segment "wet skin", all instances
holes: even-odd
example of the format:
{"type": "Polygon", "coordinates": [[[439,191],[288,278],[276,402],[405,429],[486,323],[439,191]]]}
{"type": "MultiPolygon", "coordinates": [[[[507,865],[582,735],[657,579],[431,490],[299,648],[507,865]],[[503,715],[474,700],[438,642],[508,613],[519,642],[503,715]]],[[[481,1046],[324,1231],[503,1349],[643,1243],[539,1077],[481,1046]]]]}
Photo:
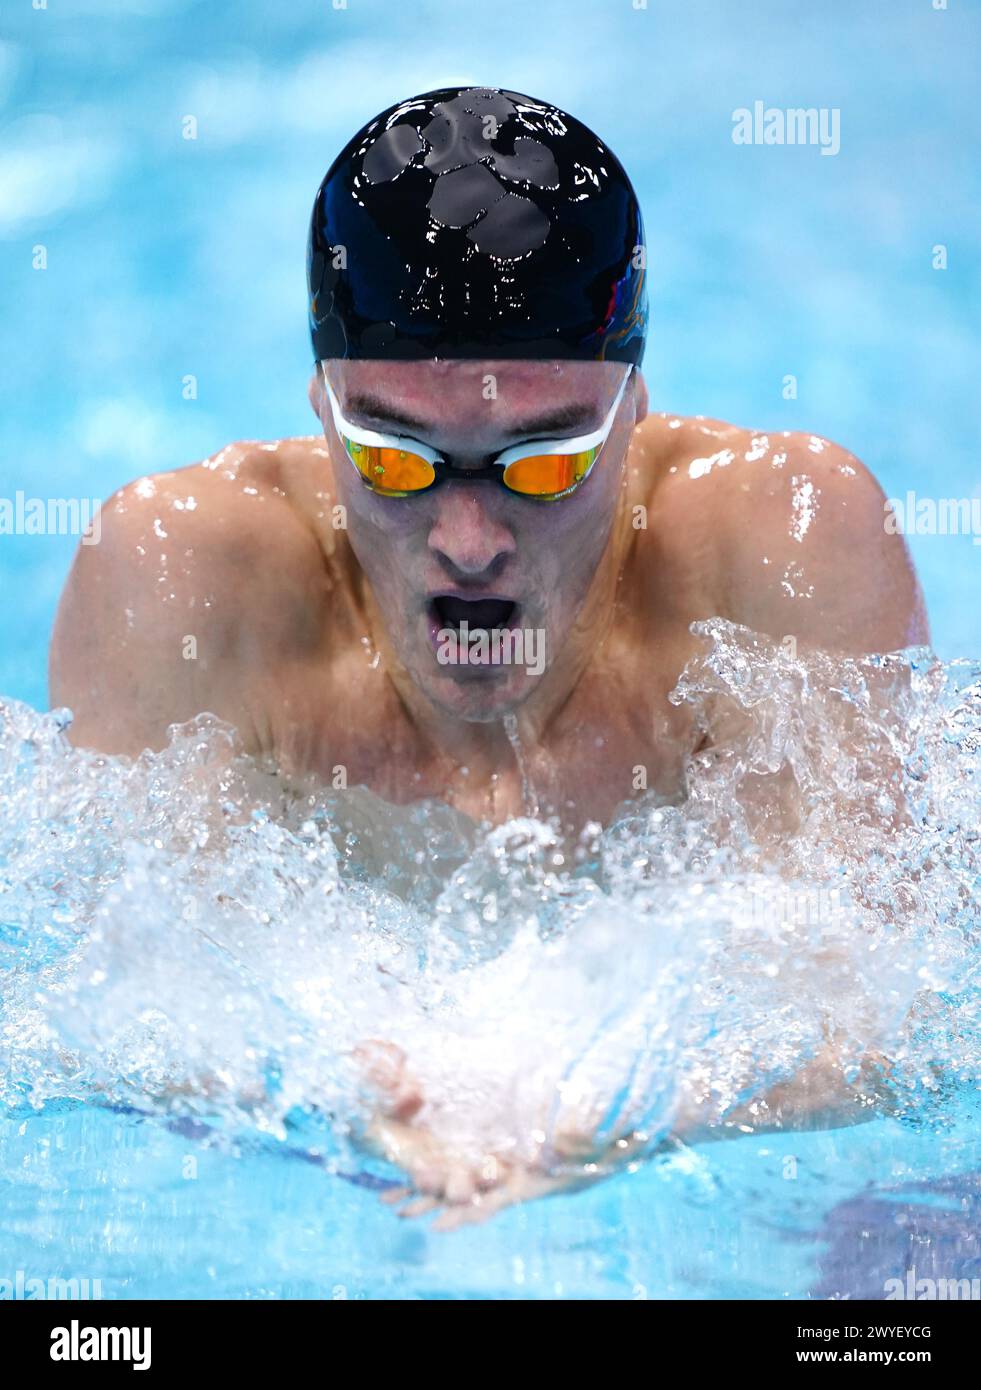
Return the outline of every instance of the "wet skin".
{"type": "MultiPolygon", "coordinates": [[[[168,726],[208,710],[238,727],[247,750],[270,758],[296,782],[331,782],[337,770],[399,804],[438,795],[473,817],[499,821],[523,811],[522,778],[502,717],[513,712],[531,783],[544,812],[556,813],[568,828],[608,816],[640,783],[676,796],[696,737],[689,714],[667,700],[681,670],[700,645],[688,630],[692,621],[718,615],[771,635],[848,653],[887,651],[928,639],[922,601],[903,538],[885,531],[882,491],[861,463],[834,444],[807,435],[755,432],[712,420],[647,413],[644,383],[636,374],[623,397],[610,438],[585,483],[568,497],[548,504],[514,496],[493,482],[454,479],[418,498],[384,498],[366,488],[340,445],[316,376],[309,391],[324,433],[276,443],[234,443],[205,463],[130,483],[105,504],[100,544],[81,547],[61,601],[51,650],[51,703],[74,710],[73,741],[100,751],[133,755],[166,744],[168,726]],[[545,634],[547,665],[539,676],[520,666],[448,667],[438,662],[432,633],[445,617],[447,600],[497,603],[511,624],[545,634]]],[[[366,428],[411,435],[468,468],[529,437],[576,435],[596,429],[612,403],[625,368],[615,363],[331,363],[330,379],[347,417],[366,428]],[[486,399],[488,375],[496,377],[496,398],[486,399]]]]}

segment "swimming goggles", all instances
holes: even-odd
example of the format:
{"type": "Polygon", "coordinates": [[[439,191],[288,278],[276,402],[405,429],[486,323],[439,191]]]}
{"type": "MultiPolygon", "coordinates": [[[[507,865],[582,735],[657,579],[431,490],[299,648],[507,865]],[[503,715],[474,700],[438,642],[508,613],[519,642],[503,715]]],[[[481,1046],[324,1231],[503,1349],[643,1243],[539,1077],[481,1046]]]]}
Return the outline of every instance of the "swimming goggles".
{"type": "Polygon", "coordinates": [[[477,469],[457,468],[431,447],[407,437],[386,435],[347,422],[326,376],[322,373],[336,431],[349,457],[365,484],[380,496],[404,497],[422,493],[450,478],[497,481],[513,493],[540,501],[555,501],[570,494],[586,479],[607,439],[632,370],[628,369],[611,407],[601,426],[590,434],[564,439],[527,441],[501,452],[485,467],[477,469]]]}

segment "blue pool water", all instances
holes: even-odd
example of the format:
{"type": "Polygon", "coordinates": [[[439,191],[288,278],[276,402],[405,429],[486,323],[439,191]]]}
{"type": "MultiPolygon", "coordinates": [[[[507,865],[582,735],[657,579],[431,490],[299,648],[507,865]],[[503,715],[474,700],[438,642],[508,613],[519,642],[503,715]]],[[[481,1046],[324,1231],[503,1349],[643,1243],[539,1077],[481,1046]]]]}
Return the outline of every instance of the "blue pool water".
{"type": "MultiPolygon", "coordinates": [[[[236,815],[199,843],[204,814],[187,779],[220,732],[209,731],[143,768],[92,767],[24,706],[46,710],[45,651],[74,540],[70,536],[0,536],[0,937],[0,1277],[101,1279],[105,1296],[879,1297],[892,1277],[979,1278],[976,691],[970,669],[952,668],[945,691],[924,676],[901,727],[911,831],[899,844],[869,826],[853,860],[829,861],[819,824],[787,848],[789,875],[813,894],[842,889],[846,917],[761,939],[754,905],[776,890],[745,847],[734,863],[696,857],[743,792],[710,783],[678,819],[625,822],[572,884],[531,885],[538,932],[524,940],[507,914],[492,941],[475,943],[456,907],[466,894],[532,873],[519,845],[488,846],[429,810],[401,820],[373,803],[294,809],[282,826],[252,786],[236,790],[236,815]],[[377,1195],[393,1171],[361,1155],[346,1124],[363,1099],[337,1059],[359,1031],[384,1018],[450,1106],[461,1141],[526,1133],[535,1098],[493,1086],[502,1035],[470,1026],[517,997],[528,1026],[514,1045],[545,1090],[577,1076],[611,1107],[633,1074],[646,1079],[638,1104],[653,1141],[667,1128],[675,1078],[700,1057],[716,1069],[720,1096],[746,1084],[729,1064],[735,1038],[776,1078],[812,1052],[829,1020],[851,1043],[889,1036],[897,1062],[895,1115],[848,1129],[745,1137],[669,1152],[590,1190],[527,1205],[448,1236],[397,1219],[377,1195]],[[392,964],[405,976],[392,996],[347,963],[392,964]],[[440,874],[419,886],[412,851],[448,844],[440,874]],[[448,1028],[459,1043],[460,1076],[441,1073],[438,1040],[448,1028]],[[572,1019],[556,1043],[544,1023],[550,998],[572,1019]],[[351,863],[336,827],[347,815],[362,827],[351,863]],[[340,977],[355,1008],[325,1009],[340,977]],[[916,1027],[903,1033],[897,1016],[916,999],[916,1027]],[[828,992],[828,946],[843,962],[828,992]]],[[[607,138],[634,177],[647,220],[656,327],[645,366],[657,407],[834,437],[866,460],[891,496],[976,497],[981,117],[974,96],[981,10],[956,0],[940,13],[927,0],[691,1],[685,5],[503,0],[475,17],[454,1],[349,0],[349,6],[239,4],[233,16],[194,0],[86,0],[7,16],[0,38],[0,496],[104,497],[133,475],[192,462],[233,439],[309,432],[303,261],[308,206],[327,162],[356,126],[404,94],[466,79],[526,90],[564,104],[607,138]],[[755,102],[841,108],[842,150],[734,147],[730,113],[755,102]],[[932,268],[936,245],[948,247],[948,269],[932,268]]],[[[981,551],[969,536],[911,537],[942,658],[981,652],[976,590],[981,551]]],[[[688,699],[702,701],[716,679],[735,700],[741,638],[722,635],[718,670],[695,673],[688,699]]],[[[782,757],[816,757],[803,727],[782,757]]],[[[771,694],[793,708],[798,676],[771,694]]]]}
{"type": "Polygon", "coordinates": [[[978,1172],[957,1174],[973,1136],[964,1133],[926,1139],[889,1124],[874,1136],[852,1130],[728,1144],[674,1168],[650,1169],[582,1193],[510,1209],[488,1224],[441,1236],[397,1221],[371,1191],[346,1183],[329,1185],[319,1168],[272,1153],[236,1159],[194,1151],[187,1141],[159,1129],[88,1110],[30,1121],[4,1144],[4,1157],[18,1168],[18,1183],[3,1190],[8,1226],[2,1245],[5,1272],[23,1268],[27,1276],[102,1279],[103,1297],[397,1298],[466,1297],[655,1299],[883,1297],[885,1281],[915,1268],[918,1277],[981,1278],[978,1172]],[[183,1179],[189,1155],[199,1159],[197,1181],[183,1179]],[[785,1177],[792,1156],[797,1178],[785,1177]]]}

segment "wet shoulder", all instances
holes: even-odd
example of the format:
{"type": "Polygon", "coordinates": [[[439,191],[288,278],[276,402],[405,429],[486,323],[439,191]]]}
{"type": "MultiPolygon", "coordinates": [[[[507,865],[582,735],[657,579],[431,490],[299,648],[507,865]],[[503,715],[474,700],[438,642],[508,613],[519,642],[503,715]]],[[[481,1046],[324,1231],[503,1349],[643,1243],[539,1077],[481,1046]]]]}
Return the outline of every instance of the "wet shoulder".
{"type": "Polygon", "coordinates": [[[667,517],[683,511],[688,527],[703,522],[724,530],[752,519],[757,527],[786,522],[788,515],[797,517],[805,531],[808,517],[819,505],[865,509],[872,505],[878,519],[884,495],[868,469],[848,450],[824,437],[804,432],[755,430],[704,417],[682,417],[660,414],[648,417],[637,431],[650,500],[667,517]]]}
{"type": "Polygon", "coordinates": [[[300,541],[304,532],[314,539],[292,485],[297,459],[305,455],[305,441],[287,440],[270,443],[243,440],[228,445],[204,461],[173,470],[140,476],[117,491],[103,507],[104,528],[142,537],[155,552],[161,548],[158,542],[172,540],[171,551],[183,540],[208,547],[213,554],[223,550],[230,561],[238,557],[245,561],[271,548],[281,550],[284,540],[300,541]]]}
{"type": "Polygon", "coordinates": [[[843,447],[824,437],[800,431],[754,429],[703,416],[686,417],[660,413],[648,416],[637,430],[637,445],[647,465],[652,487],[679,491],[699,485],[698,490],[762,495],[781,490],[785,478],[803,469],[825,478],[835,476],[845,479],[869,475],[858,460],[843,447]]]}
{"type": "Polygon", "coordinates": [[[114,592],[128,594],[137,611],[169,605],[179,610],[206,603],[212,613],[234,626],[262,615],[277,615],[282,628],[315,609],[326,587],[324,558],[312,525],[292,490],[291,477],[297,459],[306,452],[300,440],[278,444],[244,441],[229,445],[202,462],[184,468],[139,477],[120,489],[104,506],[101,518],[102,541],[83,559],[114,592]]]}
{"type": "Polygon", "coordinates": [[[762,631],[797,634],[822,646],[867,651],[886,651],[923,638],[926,628],[916,577],[904,542],[889,525],[886,496],[870,471],[848,450],[822,436],[803,432],[750,430],[714,420],[656,416],[647,429],[646,465],[649,469],[648,577],[659,574],[663,587],[674,588],[692,613],[714,612],[762,631]]]}
{"type": "Polygon", "coordinates": [[[804,432],[753,429],[706,417],[686,417],[660,413],[649,416],[638,429],[634,448],[647,497],[648,521],[647,549],[657,564],[715,595],[727,588],[742,559],[762,541],[770,541],[781,554],[825,534],[834,519],[838,536],[882,530],[883,494],[871,474],[850,452],[826,438],[804,432]]]}

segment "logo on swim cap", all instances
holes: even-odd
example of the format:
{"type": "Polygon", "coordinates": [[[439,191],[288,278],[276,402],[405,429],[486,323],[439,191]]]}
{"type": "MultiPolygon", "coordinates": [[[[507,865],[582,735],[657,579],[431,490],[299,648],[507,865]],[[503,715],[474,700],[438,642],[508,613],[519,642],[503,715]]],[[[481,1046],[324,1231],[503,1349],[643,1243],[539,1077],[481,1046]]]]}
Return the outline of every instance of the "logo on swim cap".
{"type": "Polygon", "coordinates": [[[646,302],[642,223],[635,194],[618,160],[586,127],[556,107],[513,92],[482,88],[440,90],[397,104],[364,127],[335,159],[317,194],[311,222],[308,261],[311,331],[316,358],[506,357],[641,361],[646,330],[646,302]]]}

